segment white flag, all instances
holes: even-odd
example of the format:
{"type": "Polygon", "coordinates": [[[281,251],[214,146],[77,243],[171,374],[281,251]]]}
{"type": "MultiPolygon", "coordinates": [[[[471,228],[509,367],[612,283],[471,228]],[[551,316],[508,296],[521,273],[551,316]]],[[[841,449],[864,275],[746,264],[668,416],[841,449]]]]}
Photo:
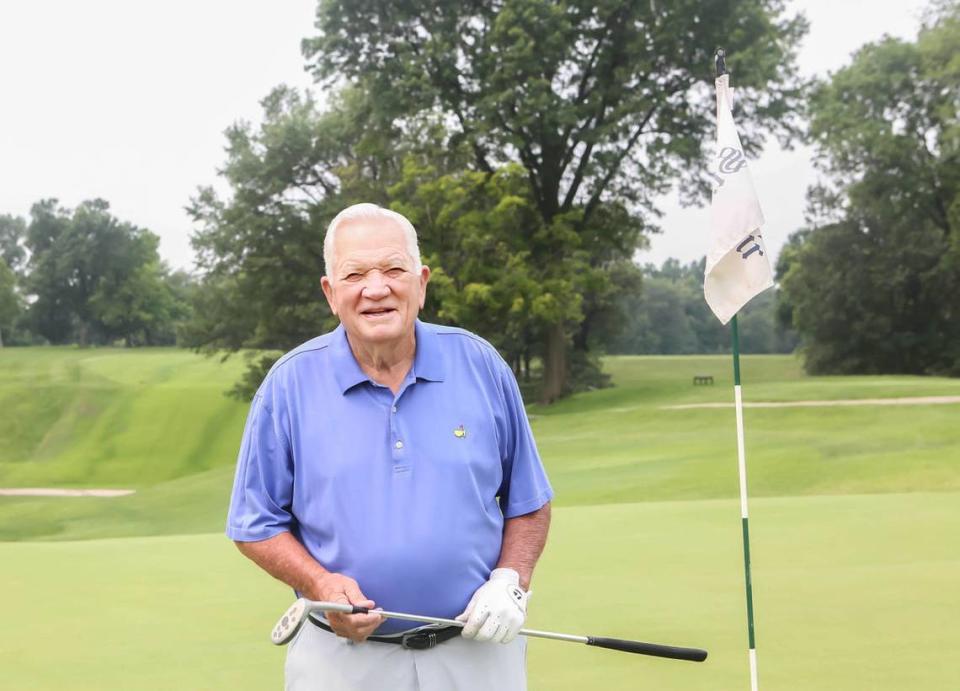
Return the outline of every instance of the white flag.
{"type": "Polygon", "coordinates": [[[764,220],[731,111],[732,101],[727,74],[716,79],[717,115],[717,151],[709,173],[714,180],[711,209],[712,231],[711,244],[706,261],[704,287],[705,300],[724,325],[754,296],[773,285],[773,275],[760,232],[764,220]]]}

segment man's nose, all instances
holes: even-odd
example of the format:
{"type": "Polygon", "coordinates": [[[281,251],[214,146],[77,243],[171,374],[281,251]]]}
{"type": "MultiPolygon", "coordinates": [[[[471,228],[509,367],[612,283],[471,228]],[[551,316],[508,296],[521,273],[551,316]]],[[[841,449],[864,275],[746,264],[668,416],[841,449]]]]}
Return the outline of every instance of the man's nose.
{"type": "Polygon", "coordinates": [[[374,298],[382,298],[389,294],[390,290],[387,280],[383,273],[377,270],[371,270],[366,275],[363,293],[365,297],[374,298]]]}

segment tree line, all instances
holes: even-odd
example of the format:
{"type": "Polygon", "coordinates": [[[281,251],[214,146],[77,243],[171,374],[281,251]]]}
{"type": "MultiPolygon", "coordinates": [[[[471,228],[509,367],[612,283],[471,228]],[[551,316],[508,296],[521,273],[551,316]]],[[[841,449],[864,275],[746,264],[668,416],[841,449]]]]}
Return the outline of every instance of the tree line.
{"type": "MultiPolygon", "coordinates": [[[[302,42],[308,65],[324,95],[323,105],[306,94],[281,86],[265,98],[263,123],[231,127],[223,173],[233,192],[225,199],[209,188],[199,191],[190,208],[200,229],[193,239],[203,276],[194,320],[184,334],[187,344],[208,351],[253,349],[286,350],[334,323],[317,288],[324,226],[343,206],[369,200],[405,213],[419,230],[425,262],[434,269],[424,317],[463,326],[488,337],[543,403],[577,389],[605,383],[597,358],[614,333],[631,318],[618,296],[641,288],[642,273],[632,260],[656,225],[655,198],[677,185],[687,200],[702,200],[709,189],[705,162],[713,132],[712,56],[716,45],[725,46],[731,64],[738,64],[739,117],[748,151],[758,152],[766,135],[797,136],[802,87],[792,56],[807,24],[772,0],[735,0],[721,4],[515,0],[369,2],[320,0],[316,15],[317,35],[302,42]]],[[[246,382],[257,382],[270,357],[254,362],[246,382]]]]}
{"type": "Polygon", "coordinates": [[[780,310],[783,321],[791,323],[802,336],[805,366],[814,373],[934,373],[960,375],[960,59],[960,3],[939,1],[930,8],[916,42],[888,37],[859,50],[850,64],[812,90],[809,134],[817,149],[825,182],[810,191],[810,227],[794,233],[778,259],[777,278],[782,288],[780,310]]]}
{"type": "MultiPolygon", "coordinates": [[[[659,267],[647,263],[642,269],[642,291],[628,292],[619,298],[621,312],[629,316],[606,344],[607,352],[613,354],[698,354],[729,353],[732,347],[729,327],[722,325],[708,307],[703,296],[703,283],[705,262],[703,258],[685,265],[674,259],[668,259],[659,267]]],[[[740,348],[742,353],[792,353],[799,344],[799,336],[778,314],[779,295],[777,288],[760,294],[745,306],[738,314],[740,348]]]]}
{"type": "Polygon", "coordinates": [[[231,191],[225,196],[201,187],[189,204],[198,277],[170,271],[158,260],[156,235],[114,218],[100,199],[66,210],[50,199],[35,205],[28,220],[0,216],[0,336],[11,342],[164,344],[174,342],[209,353],[255,352],[237,393],[249,396],[278,354],[336,325],[319,290],[324,229],[336,212],[357,201],[372,201],[401,211],[418,227],[424,262],[434,269],[423,318],[469,328],[488,338],[507,359],[524,387],[546,403],[572,391],[606,384],[597,356],[604,353],[727,352],[729,333],[710,314],[702,298],[703,262],[639,266],[634,259],[657,227],[656,197],[675,186],[689,203],[705,201],[713,118],[712,51],[723,44],[738,92],[735,115],[748,154],[758,154],[766,136],[813,142],[825,181],[810,191],[809,226],[792,234],[777,263],[777,288],[754,299],[739,317],[745,352],[801,352],[810,372],[960,372],[960,246],[956,230],[960,214],[960,69],[954,55],[960,38],[958,2],[935,1],[915,42],[888,38],[860,49],[849,66],[812,85],[797,78],[793,55],[807,26],[772,0],[737,0],[723,4],[552,2],[529,0],[458,2],[320,0],[316,17],[317,35],[303,41],[304,54],[325,98],[279,86],[264,99],[262,122],[230,126],[222,174],[231,191]]]}
{"type": "Polygon", "coordinates": [[[177,324],[189,316],[194,279],[184,272],[171,272],[158,257],[159,238],[151,232],[113,217],[105,200],[85,201],[72,210],[60,206],[55,198],[34,203],[28,220],[11,215],[0,215],[0,345],[24,345],[38,343],[96,345],[122,343],[128,346],[175,344],[177,324]]]}

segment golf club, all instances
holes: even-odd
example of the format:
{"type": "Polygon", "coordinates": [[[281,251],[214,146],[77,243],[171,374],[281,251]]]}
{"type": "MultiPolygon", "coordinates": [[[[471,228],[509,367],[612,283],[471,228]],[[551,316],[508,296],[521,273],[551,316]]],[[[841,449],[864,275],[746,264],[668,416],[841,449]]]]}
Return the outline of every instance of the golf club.
{"type": "MultiPolygon", "coordinates": [[[[293,638],[305,622],[311,612],[335,612],[349,614],[364,614],[372,612],[384,617],[451,626],[463,627],[464,623],[451,619],[377,610],[346,604],[307,600],[301,597],[291,605],[273,628],[271,639],[275,645],[285,645],[293,638]]],[[[578,643],[625,652],[682,660],[701,662],[707,658],[707,651],[700,649],[679,647],[628,640],[611,638],[573,635],[527,629],[521,629],[518,634],[526,636],[578,643]]]]}

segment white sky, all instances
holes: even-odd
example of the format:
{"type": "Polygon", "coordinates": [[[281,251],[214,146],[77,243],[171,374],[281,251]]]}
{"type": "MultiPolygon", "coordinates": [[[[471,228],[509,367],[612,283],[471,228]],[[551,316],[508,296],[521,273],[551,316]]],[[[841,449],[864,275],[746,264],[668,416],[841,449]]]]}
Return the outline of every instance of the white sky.
{"type": "MultiPolygon", "coordinates": [[[[310,87],[299,48],[301,38],[312,35],[315,0],[168,0],[160,4],[122,0],[33,0],[0,3],[0,89],[0,212],[26,217],[33,202],[53,196],[68,208],[95,196],[108,200],[116,216],[150,229],[161,237],[160,253],[173,267],[192,268],[191,222],[183,209],[198,186],[217,183],[216,170],[225,162],[223,131],[236,120],[258,121],[261,100],[276,84],[310,87]]],[[[922,0],[792,0],[790,8],[804,11],[812,25],[799,59],[805,74],[822,74],[845,65],[856,48],[887,33],[911,39],[916,34],[922,0]]],[[[751,168],[767,220],[764,236],[773,258],[788,235],[802,225],[806,187],[816,180],[807,149],[782,152],[773,141],[751,168]]],[[[672,195],[664,199],[663,232],[639,258],[657,264],[672,256],[689,263],[707,251],[707,209],[681,209],[672,195]]]]}

